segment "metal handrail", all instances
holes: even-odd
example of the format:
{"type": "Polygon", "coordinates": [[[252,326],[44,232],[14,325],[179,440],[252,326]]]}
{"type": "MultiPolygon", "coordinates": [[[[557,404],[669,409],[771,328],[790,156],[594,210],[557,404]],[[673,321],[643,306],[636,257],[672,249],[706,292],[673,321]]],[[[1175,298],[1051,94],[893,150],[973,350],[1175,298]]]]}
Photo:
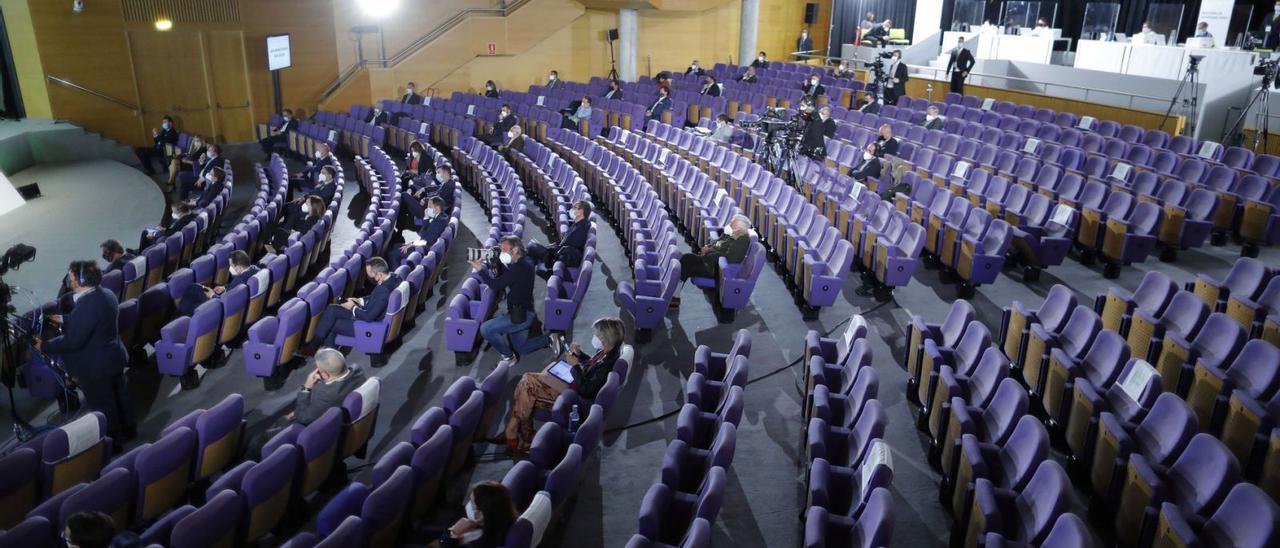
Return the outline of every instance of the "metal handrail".
{"type": "Polygon", "coordinates": [[[137,106],[112,96],[76,83],[61,77],[50,75],[46,75],[47,80],[65,87],[86,93],[126,108],[134,112],[136,115],[141,114],[141,109],[137,106]]]}
{"type": "Polygon", "coordinates": [[[395,65],[403,61],[424,46],[460,24],[469,17],[480,16],[505,17],[524,5],[531,0],[514,0],[499,8],[471,8],[458,12],[431,30],[422,35],[391,56],[387,59],[365,59],[357,60],[354,64],[343,71],[335,81],[325,88],[321,95],[322,101],[332,95],[339,88],[356,75],[362,69],[370,65],[379,65],[383,68],[395,65]]]}

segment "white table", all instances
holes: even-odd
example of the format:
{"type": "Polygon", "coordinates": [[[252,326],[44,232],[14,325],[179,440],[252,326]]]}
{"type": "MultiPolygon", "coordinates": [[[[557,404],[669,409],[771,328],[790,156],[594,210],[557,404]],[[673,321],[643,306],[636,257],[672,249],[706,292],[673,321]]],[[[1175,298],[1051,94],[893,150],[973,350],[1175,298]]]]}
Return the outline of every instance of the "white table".
{"type": "Polygon", "coordinates": [[[1118,73],[1123,73],[1130,47],[1128,43],[1091,40],[1079,40],[1074,63],[1075,68],[1104,71],[1118,73]]]}
{"type": "Polygon", "coordinates": [[[1234,49],[1212,48],[1208,49],[1136,44],[1125,42],[1108,42],[1082,39],[1078,44],[1074,65],[1078,68],[1114,72],[1124,74],[1172,79],[1181,79],[1185,72],[1190,54],[1203,56],[1200,66],[1200,82],[1209,82],[1216,78],[1242,74],[1251,71],[1256,59],[1256,53],[1234,49]]]}
{"type": "Polygon", "coordinates": [[[1130,44],[1130,48],[1125,74],[1180,80],[1186,63],[1186,49],[1179,47],[1138,44],[1130,44]]]}
{"type": "Polygon", "coordinates": [[[1034,62],[1045,64],[1050,64],[1053,49],[1054,39],[1048,36],[1042,37],[1011,35],[999,35],[996,46],[995,59],[1014,61],[1034,62]]]}

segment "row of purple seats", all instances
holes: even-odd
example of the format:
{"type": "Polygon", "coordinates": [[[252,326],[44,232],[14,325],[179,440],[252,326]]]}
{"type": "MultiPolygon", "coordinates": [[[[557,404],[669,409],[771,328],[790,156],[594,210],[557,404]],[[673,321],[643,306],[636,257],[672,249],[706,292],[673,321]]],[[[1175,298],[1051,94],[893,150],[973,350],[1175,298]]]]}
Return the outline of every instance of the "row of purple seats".
{"type": "MultiPolygon", "coordinates": [[[[806,315],[816,314],[819,308],[831,305],[842,288],[854,256],[852,245],[839,228],[801,193],[769,172],[746,163],[737,162],[732,173],[721,181],[729,195],[750,218],[761,238],[788,273],[784,278],[806,315]]],[[[726,163],[740,156],[731,150],[697,136],[685,137],[688,133],[653,121],[647,131],[656,140],[672,150],[697,156],[706,166],[728,167],[726,163]]]]}
{"type": "Polygon", "coordinates": [[[326,111],[319,111],[311,118],[314,123],[334,131],[331,135],[336,142],[356,155],[367,156],[371,146],[383,147],[386,137],[386,131],[384,127],[366,122],[370,114],[369,107],[358,105],[352,105],[350,112],[346,113],[326,111]]]}
{"type": "MultiPolygon", "coordinates": [[[[522,237],[526,218],[526,204],[523,186],[515,171],[497,151],[469,136],[463,136],[452,152],[454,162],[465,175],[460,179],[477,198],[490,217],[490,229],[483,247],[497,246],[500,238],[508,236],[522,237]]],[[[446,346],[464,359],[477,351],[480,325],[492,315],[497,305],[497,295],[486,285],[481,283],[477,273],[471,273],[462,283],[459,293],[452,298],[445,321],[446,346]]]]}
{"type": "Polygon", "coordinates": [[[336,151],[340,138],[339,132],[324,125],[307,120],[300,120],[296,130],[289,132],[288,141],[290,152],[305,158],[312,158],[321,143],[329,145],[331,151],[336,151]]]}
{"type": "Polygon", "coordinates": [[[808,547],[835,546],[888,546],[893,532],[893,507],[889,491],[893,476],[893,466],[889,448],[883,437],[887,421],[882,403],[877,399],[879,382],[867,339],[868,325],[861,315],[853,315],[837,339],[830,339],[811,329],[805,336],[805,373],[806,399],[801,418],[807,422],[805,446],[808,458],[804,462],[806,481],[803,544],[808,547]]]}
{"type": "Polygon", "coordinates": [[[647,491],[640,507],[637,532],[626,545],[631,548],[652,547],[704,547],[709,545],[710,527],[716,520],[723,501],[727,470],[731,466],[736,447],[737,427],[742,417],[751,343],[750,332],[740,329],[735,335],[732,347],[726,353],[718,353],[703,344],[695,351],[694,370],[686,384],[687,403],[682,407],[678,417],[676,438],[670,442],[665,453],[660,478],[647,491]]]}

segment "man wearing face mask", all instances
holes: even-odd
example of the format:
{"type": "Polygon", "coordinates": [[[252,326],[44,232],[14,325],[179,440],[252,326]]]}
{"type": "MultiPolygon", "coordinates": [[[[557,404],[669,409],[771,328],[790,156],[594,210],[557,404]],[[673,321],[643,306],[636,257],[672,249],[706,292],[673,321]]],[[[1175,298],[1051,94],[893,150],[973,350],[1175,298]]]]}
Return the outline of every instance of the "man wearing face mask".
{"type": "Polygon", "coordinates": [[[1196,38],[1208,39],[1211,47],[1213,44],[1213,35],[1209,31],[1207,22],[1202,21],[1197,24],[1196,30],[1193,37],[1196,38]]]}
{"type": "Polygon", "coordinates": [[[134,438],[136,434],[124,372],[128,359],[127,351],[120,338],[118,328],[119,305],[115,293],[98,289],[103,275],[95,261],[74,261],[69,265],[68,274],[75,304],[69,314],[64,317],[53,315],[49,320],[62,325],[62,334],[47,341],[36,341],[36,347],[42,351],[60,357],[63,366],[84,393],[85,404],[89,410],[102,412],[106,416],[109,435],[119,441],[134,438]]]}
{"type": "MultiPolygon", "coordinates": [[[[796,51],[800,53],[807,53],[813,50],[813,42],[809,35],[808,29],[804,28],[801,32],[796,44],[796,51]]],[[[798,59],[802,59],[802,57],[797,57],[798,59]]]]}
{"type": "Polygon", "coordinates": [[[757,69],[764,69],[768,68],[769,63],[767,59],[765,51],[760,51],[756,59],[749,65],[757,69]]]}
{"type": "MultiPolygon", "coordinates": [[[[124,248],[120,242],[114,239],[108,239],[100,244],[101,257],[107,266],[101,270],[104,275],[110,272],[123,269],[124,265],[135,258],[137,256],[124,248]]],[[[57,295],[60,298],[64,295],[71,292],[70,276],[64,276],[62,283],[57,295]]]]}
{"type": "Polygon", "coordinates": [[[235,288],[245,284],[258,272],[259,268],[251,263],[251,259],[247,253],[241,250],[236,250],[230,254],[228,269],[230,277],[227,283],[221,286],[206,286],[198,284],[189,284],[178,305],[179,316],[191,316],[197,307],[212,299],[218,298],[235,288]]]}
{"type": "Polygon", "coordinates": [[[397,267],[404,263],[404,258],[416,251],[426,254],[444,232],[451,218],[444,211],[444,202],[439,196],[429,198],[423,225],[417,232],[418,236],[416,240],[400,245],[391,245],[385,257],[389,266],[397,267]]]}
{"type": "Polygon", "coordinates": [[[316,328],[312,345],[308,350],[313,353],[320,344],[327,347],[336,347],[335,339],[337,335],[352,336],[354,332],[354,324],[356,320],[373,322],[382,319],[388,305],[390,295],[397,287],[402,280],[389,269],[387,261],[380,257],[372,257],[365,262],[365,274],[376,286],[367,297],[345,299],[341,303],[329,305],[322,314],[316,328]]]}
{"type": "Polygon", "coordinates": [[[496,147],[504,142],[511,127],[515,126],[518,122],[518,117],[512,111],[511,107],[507,104],[503,104],[500,109],[497,120],[488,134],[482,137],[482,141],[491,146],[496,147]]]}
{"type": "Polygon", "coordinates": [[[275,226],[269,226],[267,230],[271,237],[268,243],[263,246],[270,253],[277,253],[283,251],[289,244],[290,235],[307,233],[321,219],[326,211],[326,204],[317,196],[308,195],[296,209],[290,208],[280,219],[275,226]]]}
{"type": "Polygon", "coordinates": [[[945,118],[939,114],[939,111],[937,105],[930,105],[927,109],[925,117],[921,124],[926,130],[941,130],[945,122],[945,118]]]}
{"type": "Polygon", "coordinates": [[[204,180],[196,186],[202,191],[193,202],[193,209],[197,210],[202,209],[212,203],[223,190],[225,181],[225,171],[219,168],[213,168],[208,174],[204,180]]]}
{"type": "Polygon", "coordinates": [[[547,82],[545,86],[548,90],[556,90],[562,88],[562,82],[558,76],[558,71],[552,70],[549,74],[547,82]]]}
{"type": "Polygon", "coordinates": [[[825,146],[826,139],[834,138],[837,123],[831,118],[831,106],[823,106],[818,111],[816,118],[811,118],[805,127],[801,142],[801,150],[806,156],[818,160],[824,159],[826,155],[825,146]]]}
{"type": "Polygon", "coordinates": [[[729,143],[733,136],[734,132],[734,128],[729,117],[725,114],[720,114],[717,118],[714,130],[710,137],[711,140],[721,143],[729,143]]]}
{"type": "Polygon", "coordinates": [[[403,193],[400,200],[400,212],[397,222],[397,230],[415,228],[419,220],[425,218],[426,201],[432,196],[438,196],[444,201],[446,214],[452,210],[454,197],[456,190],[456,182],[453,177],[452,168],[446,164],[436,165],[434,180],[416,191],[403,193]]]}
{"type": "Polygon", "coordinates": [[[610,80],[608,90],[604,96],[605,99],[614,100],[622,100],[624,95],[620,82],[615,79],[610,80]]]}
{"type": "Polygon", "coordinates": [[[950,91],[954,93],[963,94],[965,80],[969,74],[976,62],[971,51],[964,46],[965,40],[963,36],[958,36],[956,47],[951,50],[946,71],[950,76],[950,91]]]}
{"type": "Polygon", "coordinates": [[[850,79],[856,76],[853,70],[850,69],[847,61],[842,60],[837,67],[831,72],[832,77],[839,79],[850,79]]]}
{"type": "Polygon", "coordinates": [[[288,190],[288,197],[292,200],[296,189],[306,192],[317,187],[321,184],[320,175],[323,169],[327,167],[332,171],[338,162],[331,152],[330,146],[322,141],[317,147],[312,160],[308,161],[305,168],[291,180],[288,190]]]}
{"type": "Polygon", "coordinates": [[[702,247],[699,253],[686,253],[680,257],[681,275],[681,287],[677,290],[669,307],[678,309],[680,302],[680,294],[686,281],[693,277],[717,278],[719,271],[719,260],[723,257],[728,264],[740,264],[746,257],[751,241],[752,229],[749,218],[741,214],[736,214],[722,231],[721,236],[711,244],[702,247]]]}
{"type": "Polygon", "coordinates": [[[877,155],[879,147],[874,141],[865,147],[858,165],[849,171],[849,177],[859,182],[866,183],[868,179],[875,178],[879,178],[882,172],[882,165],[880,159],[877,155]]]}
{"type": "Polygon", "coordinates": [[[499,153],[503,154],[510,162],[509,151],[513,150],[519,152],[523,152],[524,140],[523,132],[521,127],[517,125],[512,127],[507,131],[506,140],[497,149],[499,153]]]}
{"type": "Polygon", "coordinates": [[[707,75],[704,80],[704,84],[699,94],[710,97],[717,97],[721,96],[721,89],[714,76],[707,75]]]}
{"type": "Polygon", "coordinates": [[[578,130],[582,121],[590,119],[592,111],[591,99],[587,96],[583,96],[575,110],[568,112],[568,109],[562,111],[562,123],[561,127],[565,129],[578,130]]]}
{"type": "Polygon", "coordinates": [[[165,160],[168,156],[168,146],[177,146],[179,135],[170,116],[166,115],[162,119],[160,128],[152,128],[153,145],[149,147],[141,147],[135,150],[141,164],[142,170],[148,175],[154,175],[153,160],[158,159],[165,160]]]}
{"type": "Polygon", "coordinates": [[[889,124],[882,124],[879,129],[879,135],[875,142],[879,148],[877,153],[878,157],[882,157],[887,154],[890,155],[896,155],[899,147],[899,141],[894,137],[892,129],[889,124]]]}
{"type": "Polygon", "coordinates": [[[216,144],[207,144],[205,153],[199,162],[199,169],[191,172],[183,172],[178,175],[178,199],[182,201],[187,200],[188,196],[200,180],[206,180],[212,170],[216,168],[226,170],[226,159],[220,155],[220,146],[216,144]]]}
{"type": "Polygon", "coordinates": [[[898,98],[906,94],[906,83],[909,79],[908,74],[908,70],[906,64],[901,62],[901,50],[895,50],[886,70],[890,77],[889,84],[884,91],[884,96],[885,104],[896,105],[898,98]]]}
{"type": "Polygon", "coordinates": [[[378,126],[387,123],[388,119],[388,115],[378,106],[374,106],[368,115],[365,117],[364,122],[368,124],[378,126]]]}
{"type": "Polygon", "coordinates": [[[405,93],[401,98],[400,102],[403,104],[417,105],[423,102],[422,97],[416,93],[416,85],[413,81],[407,83],[405,89],[405,93]]]}
{"type": "Polygon", "coordinates": [[[279,126],[268,128],[269,134],[259,141],[264,154],[268,156],[278,147],[283,144],[287,144],[288,133],[297,128],[297,120],[293,118],[293,113],[291,109],[283,109],[281,113],[281,121],[279,126]]]}
{"type": "Polygon", "coordinates": [[[526,255],[524,246],[518,237],[508,236],[501,239],[498,271],[495,275],[488,264],[480,261],[470,261],[470,265],[479,276],[482,283],[488,286],[496,296],[506,292],[507,314],[495,316],[481,325],[480,334],[501,357],[499,365],[514,366],[521,355],[526,355],[548,346],[551,341],[547,335],[530,336],[531,328],[537,319],[534,310],[533,296],[535,269],[533,261],[526,255]]]}
{"type": "MultiPolygon", "coordinates": [[[[530,242],[527,247],[527,252],[530,258],[536,264],[549,269],[558,261],[563,262],[567,267],[575,268],[581,265],[589,235],[591,223],[592,206],[590,202],[585,200],[579,200],[573,204],[572,209],[573,221],[556,244],[548,246],[535,242],[530,242]]],[[[549,278],[551,272],[546,269],[544,278],[549,278]]]]}
{"type": "Polygon", "coordinates": [[[326,165],[318,170],[314,186],[306,190],[306,195],[294,199],[284,205],[283,209],[284,217],[300,214],[302,205],[306,202],[306,196],[317,196],[326,206],[336,196],[336,169],[330,165],[326,165]]]}
{"type": "Polygon", "coordinates": [[[172,205],[166,212],[158,227],[158,231],[153,228],[143,230],[138,247],[139,253],[154,243],[181,231],[182,227],[194,220],[197,215],[189,202],[179,202],[172,205]]]}
{"type": "Polygon", "coordinates": [[[699,65],[699,62],[696,60],[694,60],[684,73],[685,75],[702,76],[706,73],[699,65]]]}
{"type": "Polygon", "coordinates": [[[738,78],[739,81],[744,83],[753,84],[758,82],[758,78],[756,72],[755,66],[749,66],[742,76],[738,78]]]}
{"type": "Polygon", "coordinates": [[[825,86],[821,85],[819,76],[815,74],[811,76],[807,83],[800,88],[806,95],[816,101],[819,96],[825,94],[825,86]]]}

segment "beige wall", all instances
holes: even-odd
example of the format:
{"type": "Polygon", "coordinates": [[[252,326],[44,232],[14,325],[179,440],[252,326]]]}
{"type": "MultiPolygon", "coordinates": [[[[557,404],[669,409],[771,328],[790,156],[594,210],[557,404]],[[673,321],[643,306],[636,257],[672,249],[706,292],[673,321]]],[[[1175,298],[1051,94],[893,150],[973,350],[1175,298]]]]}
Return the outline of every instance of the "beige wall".
{"type": "MultiPolygon", "coordinates": [[[[373,17],[358,8],[356,0],[332,0],[334,39],[337,48],[336,67],[341,72],[356,63],[356,37],[350,32],[351,26],[377,24],[382,27],[387,55],[391,56],[464,9],[497,8],[500,0],[401,0],[399,11],[384,18],[373,17]]],[[[363,36],[364,59],[377,59],[380,55],[379,37],[375,33],[363,36]]]]}
{"type": "Polygon", "coordinates": [[[26,0],[0,0],[0,9],[3,13],[14,61],[19,88],[22,92],[23,105],[28,117],[52,117],[52,110],[49,100],[44,71],[40,59],[30,11],[26,0]]]}
{"type": "MultiPolygon", "coordinates": [[[[804,20],[805,5],[810,0],[760,0],[760,22],[757,37],[758,50],[766,51],[771,59],[780,60],[789,60],[786,55],[794,50],[801,28],[805,27],[804,20]]],[[[818,8],[815,24],[808,25],[815,49],[825,49],[829,33],[831,1],[827,0],[812,0],[818,8]]]]}

